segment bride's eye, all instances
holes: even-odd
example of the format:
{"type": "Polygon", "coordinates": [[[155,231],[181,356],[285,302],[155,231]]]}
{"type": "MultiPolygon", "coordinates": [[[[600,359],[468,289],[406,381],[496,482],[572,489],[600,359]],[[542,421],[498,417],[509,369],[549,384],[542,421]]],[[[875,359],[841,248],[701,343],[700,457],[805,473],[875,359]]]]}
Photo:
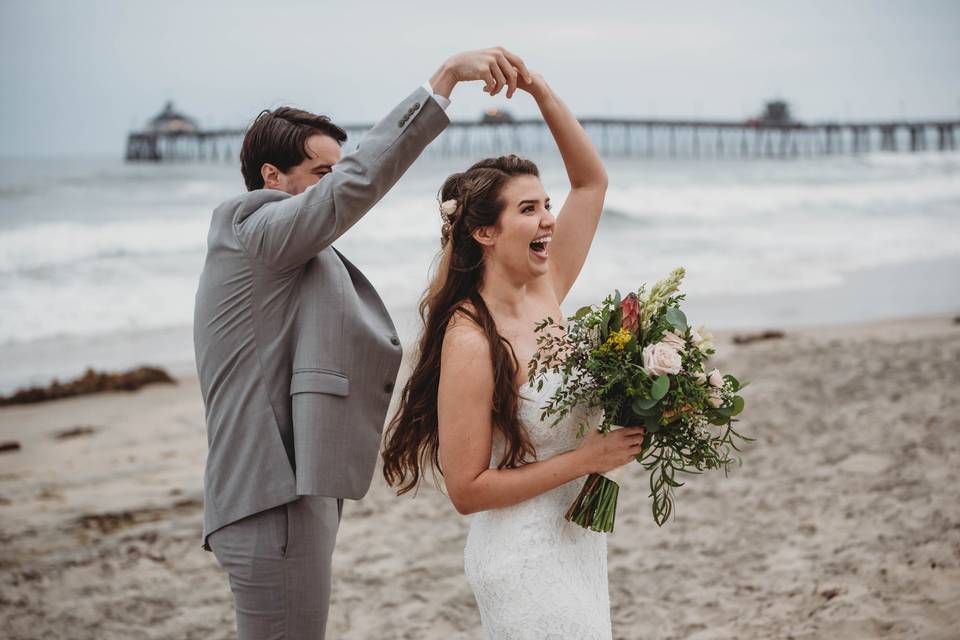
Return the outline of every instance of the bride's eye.
{"type": "Polygon", "coordinates": [[[545,207],[547,211],[552,211],[553,207],[554,206],[550,203],[546,203],[545,207]]]}

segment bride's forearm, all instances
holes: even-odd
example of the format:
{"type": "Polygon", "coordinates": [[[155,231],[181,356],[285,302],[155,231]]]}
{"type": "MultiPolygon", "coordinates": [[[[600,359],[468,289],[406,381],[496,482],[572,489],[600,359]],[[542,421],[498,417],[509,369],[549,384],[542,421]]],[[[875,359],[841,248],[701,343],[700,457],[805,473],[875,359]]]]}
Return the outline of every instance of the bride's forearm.
{"type": "Polygon", "coordinates": [[[593,188],[606,189],[608,178],[599,154],[580,123],[565,104],[552,90],[546,82],[541,80],[533,94],[544,118],[557,144],[567,172],[571,188],[593,188]]]}
{"type": "Polygon", "coordinates": [[[589,473],[582,455],[576,449],[550,458],[546,460],[529,463],[515,468],[501,469],[486,469],[467,485],[459,488],[455,492],[451,486],[446,487],[458,512],[465,515],[486,510],[508,507],[530,499],[589,473]]]}

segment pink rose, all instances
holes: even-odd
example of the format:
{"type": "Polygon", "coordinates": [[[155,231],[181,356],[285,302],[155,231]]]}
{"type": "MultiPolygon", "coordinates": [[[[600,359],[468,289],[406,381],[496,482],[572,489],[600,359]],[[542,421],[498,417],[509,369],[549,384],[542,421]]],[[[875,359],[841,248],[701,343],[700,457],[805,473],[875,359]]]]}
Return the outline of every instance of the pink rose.
{"type": "Polygon", "coordinates": [[[683,351],[686,347],[686,339],[671,331],[666,331],[661,341],[678,351],[683,351]]]}
{"type": "Polygon", "coordinates": [[[681,359],[679,353],[672,347],[662,342],[654,344],[651,344],[644,348],[642,354],[642,358],[644,367],[648,373],[653,376],[658,376],[668,374],[676,374],[680,372],[681,366],[681,359]]]}
{"type": "Polygon", "coordinates": [[[621,327],[633,333],[637,331],[639,327],[639,304],[635,293],[630,293],[626,298],[621,301],[621,308],[623,317],[621,327]]]}
{"type": "Polygon", "coordinates": [[[723,399],[719,389],[715,388],[711,388],[708,394],[708,402],[712,407],[717,408],[723,405],[723,399]]]}
{"type": "Polygon", "coordinates": [[[708,375],[708,378],[711,386],[718,388],[722,387],[724,383],[723,377],[722,376],[718,369],[714,368],[708,375]]]}

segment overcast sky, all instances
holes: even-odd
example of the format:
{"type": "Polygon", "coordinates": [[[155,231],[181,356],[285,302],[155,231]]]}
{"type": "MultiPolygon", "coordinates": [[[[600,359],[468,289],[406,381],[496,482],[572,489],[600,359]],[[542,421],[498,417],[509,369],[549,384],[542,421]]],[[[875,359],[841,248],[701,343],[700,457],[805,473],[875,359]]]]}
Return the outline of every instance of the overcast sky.
{"type": "MultiPolygon", "coordinates": [[[[126,132],[143,125],[168,99],[206,126],[244,126],[262,108],[290,103],[329,115],[341,123],[374,121],[428,77],[447,56],[459,51],[499,44],[512,49],[543,74],[578,115],[741,118],[759,112],[765,99],[782,96],[802,120],[947,117],[960,120],[960,1],[893,1],[619,2],[596,0],[573,2],[478,2],[397,0],[390,2],[279,0],[188,1],[0,0],[0,156],[122,154],[126,132]]],[[[456,88],[450,113],[454,118],[473,119],[490,103],[511,108],[517,116],[536,113],[527,95],[509,102],[487,97],[477,84],[456,88]]]]}

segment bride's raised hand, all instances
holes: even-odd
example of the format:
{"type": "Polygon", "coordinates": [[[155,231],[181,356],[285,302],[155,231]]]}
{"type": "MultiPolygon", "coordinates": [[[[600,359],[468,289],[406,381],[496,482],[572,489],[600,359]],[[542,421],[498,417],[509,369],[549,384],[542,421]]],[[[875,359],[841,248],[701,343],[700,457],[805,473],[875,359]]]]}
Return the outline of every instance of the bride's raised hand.
{"type": "Polygon", "coordinates": [[[645,431],[643,427],[624,427],[611,430],[605,434],[596,429],[591,429],[584,439],[577,451],[587,473],[605,473],[631,462],[637,454],[641,452],[645,431]]]}
{"type": "MultiPolygon", "coordinates": [[[[511,98],[516,90],[518,82],[531,83],[532,78],[522,58],[502,47],[491,48],[465,52],[457,54],[448,59],[431,83],[437,90],[437,84],[443,81],[441,75],[449,78],[454,83],[464,81],[482,80],[484,84],[484,91],[494,96],[507,86],[506,98],[511,98]]],[[[449,95],[449,90],[443,95],[449,95]]]]}
{"type": "Polygon", "coordinates": [[[522,79],[518,79],[517,88],[526,92],[535,98],[548,93],[548,86],[542,75],[536,72],[529,72],[529,81],[522,79]]]}

